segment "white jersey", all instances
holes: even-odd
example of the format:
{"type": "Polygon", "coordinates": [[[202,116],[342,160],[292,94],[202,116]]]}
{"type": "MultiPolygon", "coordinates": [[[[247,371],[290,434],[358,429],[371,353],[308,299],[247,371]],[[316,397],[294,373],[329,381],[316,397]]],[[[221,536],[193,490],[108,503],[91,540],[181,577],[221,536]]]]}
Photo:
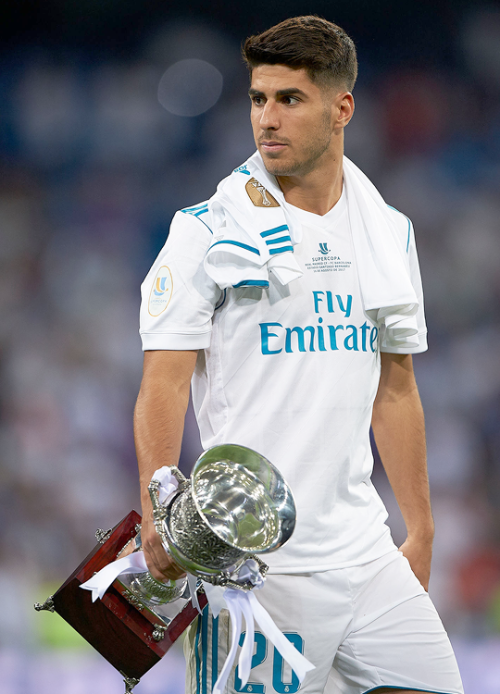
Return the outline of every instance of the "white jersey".
{"type": "Polygon", "coordinates": [[[290,542],[265,558],[271,573],[300,573],[346,567],[374,560],[395,548],[385,521],[388,515],[370,480],[373,463],[369,437],[372,409],[380,377],[380,351],[422,352],[427,348],[421,284],[412,225],[406,217],[395,210],[391,212],[401,232],[400,243],[409,257],[412,283],[419,301],[419,346],[412,349],[388,349],[378,326],[363,309],[344,193],[335,207],[323,217],[289,206],[286,211],[299,217],[303,232],[302,240],[294,248],[294,255],[304,274],[284,287],[270,277],[270,287],[249,286],[220,290],[203,269],[204,256],[213,239],[205,203],[176,213],[168,239],[142,286],[141,331],[144,350],[200,350],[192,384],[194,406],[204,448],[223,443],[241,444],[257,450],[280,469],[293,492],[297,507],[297,525],[290,542]]]}

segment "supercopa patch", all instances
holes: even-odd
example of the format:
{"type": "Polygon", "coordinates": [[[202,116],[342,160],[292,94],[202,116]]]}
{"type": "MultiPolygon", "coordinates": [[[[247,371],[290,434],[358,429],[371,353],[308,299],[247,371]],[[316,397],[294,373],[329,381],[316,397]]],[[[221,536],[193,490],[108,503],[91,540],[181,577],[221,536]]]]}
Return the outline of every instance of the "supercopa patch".
{"type": "Polygon", "coordinates": [[[155,317],[160,315],[168,307],[173,291],[173,282],[171,272],[168,266],[161,266],[158,271],[154,280],[150,293],[148,308],[149,314],[155,317]]]}

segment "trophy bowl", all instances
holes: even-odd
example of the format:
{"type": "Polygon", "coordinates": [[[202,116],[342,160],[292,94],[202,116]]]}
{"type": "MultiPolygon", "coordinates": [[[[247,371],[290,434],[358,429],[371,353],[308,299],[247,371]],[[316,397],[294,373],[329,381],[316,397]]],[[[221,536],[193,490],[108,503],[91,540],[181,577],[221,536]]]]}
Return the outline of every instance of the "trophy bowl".
{"type": "Polygon", "coordinates": [[[172,470],[179,482],[178,490],[165,506],[159,503],[159,483],[151,482],[150,489],[157,530],[175,562],[186,571],[215,584],[224,585],[246,560],[254,555],[274,551],[283,545],[292,535],[295,526],[296,508],[291,491],[280,472],[263,456],[251,449],[236,444],[226,444],[210,448],[199,457],[188,481],[176,467],[172,470]]]}

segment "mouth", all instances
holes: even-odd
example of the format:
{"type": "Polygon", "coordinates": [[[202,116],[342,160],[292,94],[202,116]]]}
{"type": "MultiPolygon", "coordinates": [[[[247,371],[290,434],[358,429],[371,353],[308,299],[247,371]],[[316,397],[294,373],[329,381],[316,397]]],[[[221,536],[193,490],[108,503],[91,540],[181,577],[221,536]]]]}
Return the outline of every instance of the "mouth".
{"type": "Polygon", "coordinates": [[[272,154],[273,153],[277,153],[283,150],[287,147],[287,144],[278,141],[268,140],[261,140],[260,145],[262,151],[266,153],[272,154]]]}

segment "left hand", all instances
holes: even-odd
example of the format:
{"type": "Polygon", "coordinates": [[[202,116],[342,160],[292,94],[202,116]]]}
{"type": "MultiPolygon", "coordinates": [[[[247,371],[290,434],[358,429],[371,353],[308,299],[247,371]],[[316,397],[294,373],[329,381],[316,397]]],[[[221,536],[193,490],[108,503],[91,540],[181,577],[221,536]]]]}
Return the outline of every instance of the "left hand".
{"type": "Polygon", "coordinates": [[[427,592],[428,590],[430,575],[432,552],[432,540],[419,540],[408,537],[399,549],[407,559],[415,575],[427,592]]]}

